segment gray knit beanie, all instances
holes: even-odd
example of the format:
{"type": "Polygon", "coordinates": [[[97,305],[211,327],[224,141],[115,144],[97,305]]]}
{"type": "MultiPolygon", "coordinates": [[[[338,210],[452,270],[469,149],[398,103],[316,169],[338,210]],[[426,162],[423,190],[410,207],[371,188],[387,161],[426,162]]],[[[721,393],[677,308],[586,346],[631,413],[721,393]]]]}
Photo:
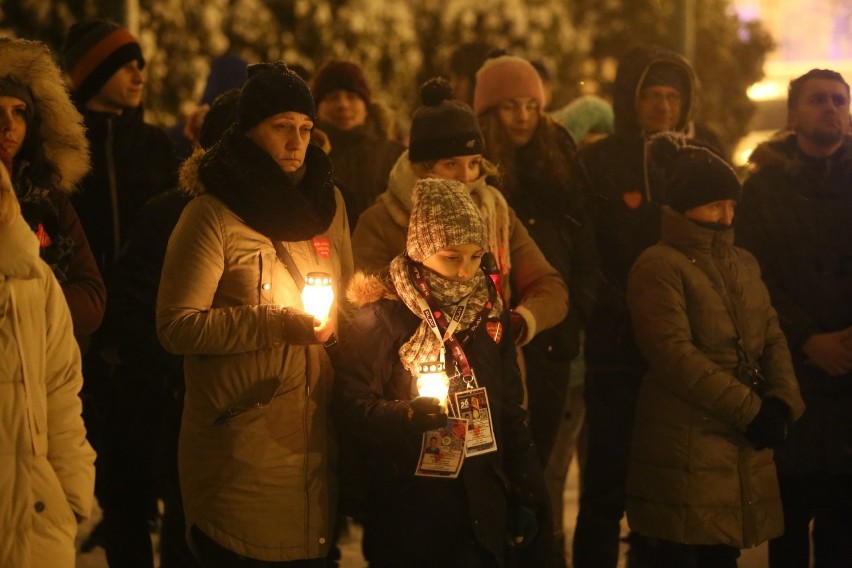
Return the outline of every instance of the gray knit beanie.
{"type": "Polygon", "coordinates": [[[479,210],[473,201],[466,186],[460,182],[452,180],[427,178],[419,180],[415,186],[413,198],[414,203],[410,217],[406,248],[408,256],[418,263],[440,251],[459,244],[474,244],[487,248],[487,231],[479,210]]]}

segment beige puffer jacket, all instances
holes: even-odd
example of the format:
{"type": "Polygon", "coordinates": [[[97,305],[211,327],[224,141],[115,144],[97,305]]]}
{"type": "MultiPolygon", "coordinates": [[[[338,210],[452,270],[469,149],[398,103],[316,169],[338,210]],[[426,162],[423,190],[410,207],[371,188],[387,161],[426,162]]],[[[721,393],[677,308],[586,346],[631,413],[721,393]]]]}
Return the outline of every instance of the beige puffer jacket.
{"type": "MultiPolygon", "coordinates": [[[[194,524],[219,544],[243,556],[266,561],[285,561],[325,556],[331,544],[336,510],[335,446],[328,409],[333,370],[323,345],[290,345],[283,340],[280,318],[275,316],[281,306],[303,307],[300,292],[283,263],[279,261],[270,239],[246,225],[220,199],[195,186],[196,197],[187,206],[170,239],[159,290],[157,310],[158,337],[168,351],[185,355],[186,396],[179,446],[179,472],[188,530],[194,524]],[[214,425],[214,421],[230,409],[238,413],[226,424],[214,425]]],[[[343,292],[353,270],[346,209],[336,189],[337,212],[328,230],[309,241],[283,243],[302,273],[321,271],[332,275],[337,301],[343,301],[343,292]]]]}
{"type": "Polygon", "coordinates": [[[735,328],[719,292],[727,294],[738,315],[745,348],[767,379],[764,396],[780,398],[790,409],[791,421],[800,417],[804,409],[786,343],[754,256],[733,245],[733,231],[718,231],[699,226],[682,215],[663,208],[662,242],[646,250],[637,260],[629,276],[627,298],[638,344],[650,367],[640,388],[627,488],[627,511],[630,528],[645,536],[689,544],[723,544],[741,548],[751,547],[783,533],[783,520],[772,450],[755,450],[742,434],[758,413],[762,398],[734,374],[738,363],[735,328]]]}
{"type": "Polygon", "coordinates": [[[78,395],[83,383],[79,350],[75,340],[68,308],[61,290],[49,267],[38,258],[38,240],[19,215],[11,224],[0,228],[0,566],[22,568],[58,568],[75,566],[76,517],[89,517],[93,502],[95,453],[89,445],[81,415],[82,406],[78,395]]]}

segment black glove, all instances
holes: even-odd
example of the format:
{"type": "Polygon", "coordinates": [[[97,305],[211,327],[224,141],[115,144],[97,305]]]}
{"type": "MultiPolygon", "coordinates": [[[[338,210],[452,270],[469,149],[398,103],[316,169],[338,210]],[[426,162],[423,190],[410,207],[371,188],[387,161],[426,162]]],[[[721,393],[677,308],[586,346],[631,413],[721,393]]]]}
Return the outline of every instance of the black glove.
{"type": "Polygon", "coordinates": [[[512,525],[510,546],[521,548],[528,546],[535,538],[538,532],[538,522],[535,510],[529,507],[523,506],[518,506],[514,512],[513,518],[511,524],[512,525]]]}
{"type": "Polygon", "coordinates": [[[299,345],[305,345],[317,343],[314,327],[316,322],[315,318],[311,315],[294,308],[282,308],[280,312],[282,335],[282,339],[290,344],[299,345]]]}
{"type": "Polygon", "coordinates": [[[786,436],[786,428],[789,415],[789,407],[779,399],[771,397],[764,399],[757,415],[745,430],[745,437],[756,449],[761,450],[767,448],[777,448],[782,444],[786,436]]]}
{"type": "Polygon", "coordinates": [[[409,402],[409,419],[412,426],[417,433],[422,433],[440,428],[447,425],[447,414],[443,413],[437,398],[429,397],[419,396],[409,402]]]}

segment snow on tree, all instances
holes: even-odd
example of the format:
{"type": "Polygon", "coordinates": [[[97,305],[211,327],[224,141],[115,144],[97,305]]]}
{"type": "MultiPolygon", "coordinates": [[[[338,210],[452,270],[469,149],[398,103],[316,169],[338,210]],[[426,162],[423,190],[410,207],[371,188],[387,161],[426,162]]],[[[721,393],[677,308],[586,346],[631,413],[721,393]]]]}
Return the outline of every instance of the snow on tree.
{"type": "MultiPolygon", "coordinates": [[[[586,92],[606,92],[614,76],[614,60],[635,43],[654,43],[672,48],[677,46],[678,8],[682,0],[162,0],[139,0],[140,42],[148,62],[146,106],[149,118],[161,123],[172,122],[198,102],[212,58],[231,51],[251,61],[284,59],[313,71],[328,58],[349,59],[363,66],[379,96],[406,114],[417,104],[418,85],[429,77],[444,73],[448,55],[459,43],[480,40],[528,58],[541,60],[556,73],[559,103],[586,92]]],[[[762,77],[763,61],[773,42],[759,23],[744,24],[730,9],[730,0],[704,0],[696,3],[695,69],[702,84],[698,119],[715,129],[729,145],[744,133],[753,108],[745,93],[748,86],[762,77]]],[[[82,17],[105,14],[121,20],[125,0],[4,0],[2,24],[24,37],[41,39],[57,50],[70,23],[82,17]]]]}

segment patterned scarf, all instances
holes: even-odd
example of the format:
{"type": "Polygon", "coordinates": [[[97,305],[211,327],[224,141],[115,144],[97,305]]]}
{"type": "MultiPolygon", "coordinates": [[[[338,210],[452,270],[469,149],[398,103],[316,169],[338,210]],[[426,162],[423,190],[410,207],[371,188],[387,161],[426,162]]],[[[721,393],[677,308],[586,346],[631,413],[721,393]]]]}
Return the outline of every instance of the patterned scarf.
{"type": "MultiPolygon", "coordinates": [[[[424,319],[418,300],[419,293],[411,280],[408,269],[411,261],[404,253],[392,259],[390,266],[390,276],[397,293],[405,305],[422,320],[410,340],[399,348],[400,359],[405,367],[413,373],[418,364],[428,361],[438,361],[442,348],[442,344],[424,319]]],[[[456,333],[466,330],[474,321],[489,299],[489,288],[486,275],[480,269],[468,282],[456,282],[448,280],[429,270],[423,270],[424,278],[435,298],[447,314],[452,312],[452,308],[467,297],[468,301],[467,307],[458,326],[456,333]]],[[[499,317],[503,307],[502,301],[498,296],[493,307],[486,317],[499,317]]]]}

